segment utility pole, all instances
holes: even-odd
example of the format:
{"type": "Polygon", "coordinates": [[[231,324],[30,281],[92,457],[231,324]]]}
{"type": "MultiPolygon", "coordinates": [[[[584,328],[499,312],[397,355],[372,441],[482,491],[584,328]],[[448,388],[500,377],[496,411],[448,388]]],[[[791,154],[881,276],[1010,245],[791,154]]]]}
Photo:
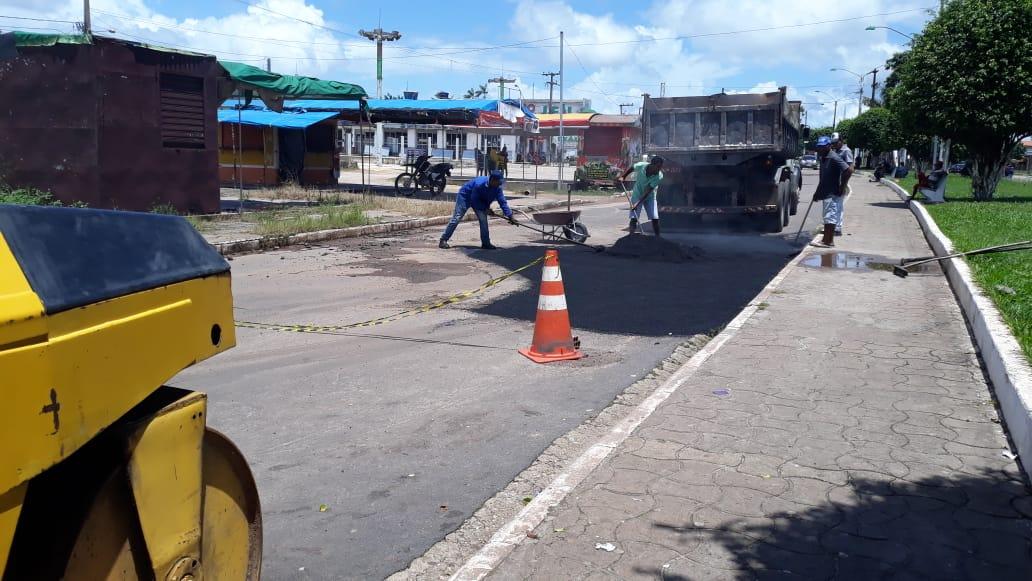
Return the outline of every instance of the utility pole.
{"type": "Polygon", "coordinates": [[[91,34],[91,13],[89,0],[83,0],[84,17],[83,22],[83,34],[87,35],[91,34]]]}
{"type": "Polygon", "coordinates": [[[635,104],[631,103],[621,103],[618,105],[620,109],[620,114],[623,115],[624,113],[624,107],[631,107],[635,104]]]}
{"type": "Polygon", "coordinates": [[[504,92],[506,83],[514,83],[516,79],[509,79],[502,77],[497,77],[490,79],[488,79],[488,83],[499,83],[499,100],[504,100],[504,92]]]}
{"type": "MultiPolygon", "coordinates": [[[[557,189],[561,192],[563,188],[563,166],[565,162],[565,149],[564,116],[563,98],[564,84],[564,31],[560,31],[560,39],[559,46],[560,50],[559,61],[559,98],[560,102],[559,113],[559,160],[557,189]]],[[[570,192],[568,192],[568,206],[567,210],[570,211],[571,205],[570,192]]]]}
{"type": "Polygon", "coordinates": [[[266,68],[267,72],[272,72],[271,65],[271,58],[268,58],[267,56],[266,63],[266,68]]]}
{"type": "Polygon", "coordinates": [[[878,69],[877,67],[871,71],[872,76],[871,93],[871,106],[873,107],[875,103],[875,92],[877,84],[877,75],[878,69]]]}
{"type": "Polygon", "coordinates": [[[837,126],[837,109],[838,99],[834,100],[833,121],[833,127],[832,125],[833,131],[834,131],[837,126]]]}
{"type": "Polygon", "coordinates": [[[666,87],[666,83],[661,81],[660,86],[660,96],[661,98],[665,97],[666,87]]]}
{"type": "Polygon", "coordinates": [[[553,79],[560,74],[557,72],[543,72],[541,76],[546,76],[550,78],[546,83],[549,87],[549,92],[548,107],[545,113],[550,113],[553,105],[553,89],[558,83],[553,79]]]}
{"type": "Polygon", "coordinates": [[[400,32],[395,31],[386,32],[379,27],[372,31],[358,30],[360,35],[372,41],[375,41],[377,45],[377,98],[381,99],[383,94],[382,91],[382,82],[383,76],[382,71],[383,49],[383,43],[386,41],[395,41],[401,38],[400,32]]]}

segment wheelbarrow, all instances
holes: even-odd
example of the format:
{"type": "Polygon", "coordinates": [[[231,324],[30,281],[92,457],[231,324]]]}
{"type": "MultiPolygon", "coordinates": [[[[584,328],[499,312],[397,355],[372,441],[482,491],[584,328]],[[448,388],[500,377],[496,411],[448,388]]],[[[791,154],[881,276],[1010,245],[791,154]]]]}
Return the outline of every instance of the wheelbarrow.
{"type": "Polygon", "coordinates": [[[544,240],[547,227],[551,231],[547,233],[554,238],[560,238],[560,232],[562,237],[577,243],[583,243],[590,235],[587,228],[579,219],[582,211],[556,211],[552,212],[539,212],[532,215],[534,221],[544,227],[541,232],[544,240]]]}

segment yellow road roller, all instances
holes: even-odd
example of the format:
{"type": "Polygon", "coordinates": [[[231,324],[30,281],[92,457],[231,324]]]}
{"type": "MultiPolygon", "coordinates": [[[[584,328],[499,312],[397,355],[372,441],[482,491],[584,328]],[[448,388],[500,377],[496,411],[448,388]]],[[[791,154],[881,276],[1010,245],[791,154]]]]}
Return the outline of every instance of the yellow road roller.
{"type": "Polygon", "coordinates": [[[229,264],[182,218],[152,214],[50,207],[0,206],[0,580],[252,580],[260,577],[262,539],[260,506],[253,477],[241,453],[226,437],[206,426],[206,394],[163,385],[178,372],[235,345],[229,264]]]}

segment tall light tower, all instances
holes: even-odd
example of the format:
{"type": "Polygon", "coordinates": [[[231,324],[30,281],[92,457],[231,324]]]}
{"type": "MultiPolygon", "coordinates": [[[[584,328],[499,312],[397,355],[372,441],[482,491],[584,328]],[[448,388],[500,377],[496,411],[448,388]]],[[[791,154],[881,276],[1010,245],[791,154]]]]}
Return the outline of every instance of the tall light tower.
{"type": "Polygon", "coordinates": [[[400,32],[395,31],[386,32],[379,27],[373,31],[358,30],[359,34],[372,41],[375,41],[377,45],[377,98],[382,100],[382,78],[383,42],[388,41],[395,41],[401,38],[400,32]]]}

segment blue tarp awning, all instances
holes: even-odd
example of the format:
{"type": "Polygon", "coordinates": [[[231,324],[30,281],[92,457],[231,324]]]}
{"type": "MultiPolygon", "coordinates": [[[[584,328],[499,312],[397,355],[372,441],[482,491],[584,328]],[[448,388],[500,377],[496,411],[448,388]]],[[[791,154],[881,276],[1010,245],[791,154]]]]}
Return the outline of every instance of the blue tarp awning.
{"type": "Polygon", "coordinates": [[[295,112],[285,111],[279,114],[273,111],[247,108],[239,111],[232,109],[218,109],[218,122],[239,123],[244,125],[261,126],[296,129],[303,129],[327,119],[334,117],[339,113],[333,111],[319,112],[295,112]]]}

